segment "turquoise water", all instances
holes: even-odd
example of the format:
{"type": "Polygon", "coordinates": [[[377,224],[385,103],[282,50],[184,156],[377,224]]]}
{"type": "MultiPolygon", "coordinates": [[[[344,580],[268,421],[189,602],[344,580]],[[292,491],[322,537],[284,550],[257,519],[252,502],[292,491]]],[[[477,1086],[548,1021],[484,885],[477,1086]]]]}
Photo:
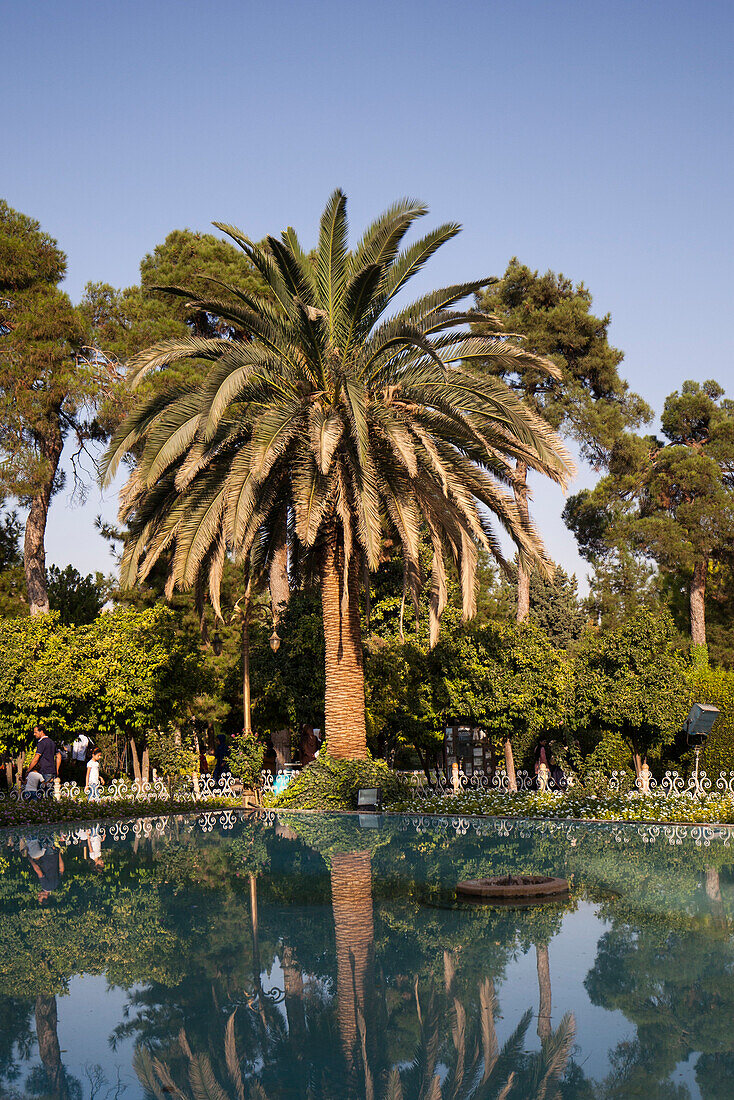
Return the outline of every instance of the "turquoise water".
{"type": "Polygon", "coordinates": [[[0,834],[0,1096],[87,1100],[190,1098],[359,1098],[367,1100],[474,1098],[593,1100],[719,1100],[734,1097],[734,834],[725,829],[584,825],[407,817],[285,815],[250,818],[229,813],[131,822],[44,835],[0,834]],[[565,875],[571,891],[564,901],[524,909],[456,904],[453,888],[459,879],[510,872],[565,875]]]}

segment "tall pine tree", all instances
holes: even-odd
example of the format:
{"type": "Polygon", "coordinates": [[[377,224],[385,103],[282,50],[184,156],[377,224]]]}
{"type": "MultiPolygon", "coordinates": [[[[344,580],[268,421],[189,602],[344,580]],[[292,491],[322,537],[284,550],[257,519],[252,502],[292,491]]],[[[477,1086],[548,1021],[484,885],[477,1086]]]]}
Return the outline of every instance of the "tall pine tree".
{"type": "Polygon", "coordinates": [[[17,499],[28,511],[24,536],[23,559],[30,614],[46,613],[49,609],[45,564],[45,534],[50,500],[61,482],[59,465],[67,433],[74,432],[81,440],[93,430],[83,417],[98,388],[94,370],[79,353],[83,343],[82,322],[66,294],[58,288],[66,269],[66,258],[54,239],[41,230],[39,223],[0,200],[0,495],[17,499]]]}
{"type": "MultiPolygon", "coordinates": [[[[514,365],[487,364],[556,430],[579,442],[582,456],[598,469],[604,467],[618,434],[650,419],[650,410],[640,397],[632,392],[618,371],[624,354],[608,342],[609,314],[599,318],[591,311],[592,296],[583,283],[576,285],[564,275],[549,271],[542,275],[513,258],[502,277],[477,298],[481,309],[494,313],[505,330],[525,336],[523,346],[529,351],[550,358],[562,369],[560,379],[545,377],[531,367],[519,369],[514,365]]],[[[530,575],[521,560],[518,576],[517,621],[527,618],[530,608],[530,575]]],[[[529,516],[527,472],[525,463],[517,463],[515,497],[522,516],[529,516]]]]}

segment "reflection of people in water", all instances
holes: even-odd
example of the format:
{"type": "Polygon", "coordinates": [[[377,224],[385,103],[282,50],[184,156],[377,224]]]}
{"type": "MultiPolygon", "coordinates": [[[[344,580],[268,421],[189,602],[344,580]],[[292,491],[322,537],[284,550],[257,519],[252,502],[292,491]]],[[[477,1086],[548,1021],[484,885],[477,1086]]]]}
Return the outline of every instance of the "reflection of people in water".
{"type": "Polygon", "coordinates": [[[98,871],[104,870],[104,862],[102,858],[102,842],[104,838],[104,831],[99,825],[95,825],[85,832],[85,855],[91,860],[98,871]]]}
{"type": "Polygon", "coordinates": [[[43,905],[47,903],[52,892],[59,888],[61,876],[64,872],[64,863],[59,849],[52,845],[42,846],[38,838],[33,838],[25,842],[26,853],[39,881],[39,903],[43,905]]]}

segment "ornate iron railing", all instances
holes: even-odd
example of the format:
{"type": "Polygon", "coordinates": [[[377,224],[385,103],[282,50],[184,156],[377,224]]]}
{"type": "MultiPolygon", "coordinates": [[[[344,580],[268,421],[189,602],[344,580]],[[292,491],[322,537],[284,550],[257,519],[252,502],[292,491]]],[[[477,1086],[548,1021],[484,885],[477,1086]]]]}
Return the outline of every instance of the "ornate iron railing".
{"type": "MultiPolygon", "coordinates": [[[[685,777],[676,770],[667,770],[658,782],[648,771],[635,778],[623,771],[613,771],[607,777],[602,773],[586,776],[584,785],[590,781],[601,793],[616,794],[637,794],[649,796],[698,798],[717,793],[734,798],[734,771],[719,774],[713,781],[704,770],[685,777]]],[[[516,771],[517,792],[512,791],[507,773],[504,769],[497,769],[492,775],[478,774],[467,775],[459,769],[454,783],[453,778],[442,772],[430,772],[430,778],[423,773],[402,773],[413,788],[418,798],[434,798],[438,795],[451,795],[461,791],[481,791],[510,795],[540,790],[537,776],[524,770],[516,771]]],[[[572,791],[578,784],[574,776],[570,775],[565,778],[564,791],[572,791]]],[[[551,784],[546,789],[551,793],[564,794],[551,784]]]]}

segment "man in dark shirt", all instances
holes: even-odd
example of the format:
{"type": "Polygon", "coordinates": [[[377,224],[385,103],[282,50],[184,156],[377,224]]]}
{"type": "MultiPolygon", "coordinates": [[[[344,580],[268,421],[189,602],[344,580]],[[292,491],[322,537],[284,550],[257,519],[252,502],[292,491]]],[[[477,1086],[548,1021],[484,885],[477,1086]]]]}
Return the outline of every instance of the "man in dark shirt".
{"type": "Polygon", "coordinates": [[[217,741],[214,752],[215,758],[215,766],[212,779],[215,785],[219,783],[225,767],[225,759],[229,754],[225,734],[218,734],[217,741]]]}
{"type": "Polygon", "coordinates": [[[33,734],[37,742],[37,751],[29,766],[29,772],[36,771],[40,773],[46,781],[56,777],[56,765],[55,761],[56,751],[55,743],[46,735],[41,727],[35,726],[33,734]]]}
{"type": "Polygon", "coordinates": [[[39,902],[42,906],[47,903],[52,892],[59,888],[61,876],[65,870],[60,851],[53,845],[42,846],[38,840],[34,838],[27,843],[27,849],[26,853],[39,880],[39,902]]]}

